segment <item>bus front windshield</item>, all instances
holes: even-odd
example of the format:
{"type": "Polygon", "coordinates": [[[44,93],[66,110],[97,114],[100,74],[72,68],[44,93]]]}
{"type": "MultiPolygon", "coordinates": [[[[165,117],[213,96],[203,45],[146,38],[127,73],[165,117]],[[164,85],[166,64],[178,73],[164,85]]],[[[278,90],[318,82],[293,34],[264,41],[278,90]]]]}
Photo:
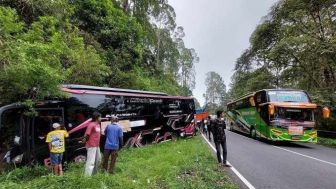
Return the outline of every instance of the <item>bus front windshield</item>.
{"type": "Polygon", "coordinates": [[[268,94],[269,98],[269,102],[308,102],[310,101],[309,98],[305,92],[299,91],[269,91],[268,94]]]}
{"type": "Polygon", "coordinates": [[[277,119],[284,119],[294,121],[313,121],[313,111],[310,109],[298,109],[284,108],[278,107],[276,108],[275,117],[277,119]]]}

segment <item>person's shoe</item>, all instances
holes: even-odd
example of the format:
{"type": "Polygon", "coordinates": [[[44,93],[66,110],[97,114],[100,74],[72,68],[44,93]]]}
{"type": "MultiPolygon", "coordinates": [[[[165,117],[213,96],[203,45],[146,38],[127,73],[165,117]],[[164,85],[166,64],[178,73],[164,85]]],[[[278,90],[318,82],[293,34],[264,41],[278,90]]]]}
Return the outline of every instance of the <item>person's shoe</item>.
{"type": "Polygon", "coordinates": [[[227,164],[223,164],[224,167],[233,167],[231,165],[226,163],[227,164]]]}

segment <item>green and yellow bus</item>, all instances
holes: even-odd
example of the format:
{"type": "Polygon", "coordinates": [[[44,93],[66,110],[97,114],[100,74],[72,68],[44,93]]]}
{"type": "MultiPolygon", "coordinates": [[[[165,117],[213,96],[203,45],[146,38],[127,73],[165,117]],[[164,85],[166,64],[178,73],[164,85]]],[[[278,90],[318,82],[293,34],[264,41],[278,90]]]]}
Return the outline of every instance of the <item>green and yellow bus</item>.
{"type": "MultiPolygon", "coordinates": [[[[242,132],[248,134],[253,138],[263,138],[274,141],[295,141],[315,143],[317,142],[317,132],[314,127],[315,127],[314,111],[318,108],[317,104],[312,103],[310,97],[305,91],[288,89],[265,89],[244,96],[234,101],[227,104],[227,110],[226,114],[228,119],[231,130],[242,132]]],[[[323,108],[323,117],[328,118],[330,113],[329,108],[323,108]]]]}

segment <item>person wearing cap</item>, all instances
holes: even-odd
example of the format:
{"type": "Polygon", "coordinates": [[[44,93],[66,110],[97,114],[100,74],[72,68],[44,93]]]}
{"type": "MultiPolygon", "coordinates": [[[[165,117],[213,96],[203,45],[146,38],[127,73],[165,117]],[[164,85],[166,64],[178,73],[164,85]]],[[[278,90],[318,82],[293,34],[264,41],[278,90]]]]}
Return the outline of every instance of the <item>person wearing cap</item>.
{"type": "Polygon", "coordinates": [[[50,156],[52,168],[55,175],[59,176],[63,175],[62,166],[62,162],[63,154],[65,151],[65,138],[69,137],[69,135],[66,130],[61,130],[61,125],[58,123],[53,123],[52,128],[55,129],[47,134],[46,143],[48,143],[49,150],[50,152],[50,156]]]}
{"type": "Polygon", "coordinates": [[[102,165],[104,170],[110,172],[108,173],[113,173],[117,157],[118,157],[118,151],[122,148],[123,142],[123,132],[119,125],[118,124],[118,117],[116,116],[112,116],[111,119],[111,124],[108,125],[105,130],[106,141],[105,142],[103,158],[103,165],[102,165]],[[108,162],[110,158],[111,155],[110,165],[108,165],[108,162]]]}

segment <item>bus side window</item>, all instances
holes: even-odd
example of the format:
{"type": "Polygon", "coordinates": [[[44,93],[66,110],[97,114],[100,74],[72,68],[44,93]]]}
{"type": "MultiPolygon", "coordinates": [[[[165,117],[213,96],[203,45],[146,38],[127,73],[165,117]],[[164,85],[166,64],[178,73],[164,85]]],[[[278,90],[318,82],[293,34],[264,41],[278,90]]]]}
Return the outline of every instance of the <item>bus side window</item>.
{"type": "Polygon", "coordinates": [[[52,124],[54,123],[58,123],[64,126],[63,111],[62,109],[54,109],[50,108],[52,109],[37,109],[38,114],[34,119],[34,136],[35,144],[45,144],[45,140],[47,135],[52,129],[52,124]]]}
{"type": "Polygon", "coordinates": [[[266,105],[262,106],[260,108],[260,115],[265,122],[268,122],[269,121],[268,110],[268,106],[266,105]]]}
{"type": "Polygon", "coordinates": [[[267,102],[266,92],[265,91],[262,91],[258,92],[255,96],[255,100],[254,98],[256,105],[262,104],[267,102]]]}
{"type": "Polygon", "coordinates": [[[70,129],[75,127],[84,122],[90,118],[91,113],[90,109],[84,106],[71,106],[67,108],[67,120],[68,122],[67,129],[70,129]]]}

